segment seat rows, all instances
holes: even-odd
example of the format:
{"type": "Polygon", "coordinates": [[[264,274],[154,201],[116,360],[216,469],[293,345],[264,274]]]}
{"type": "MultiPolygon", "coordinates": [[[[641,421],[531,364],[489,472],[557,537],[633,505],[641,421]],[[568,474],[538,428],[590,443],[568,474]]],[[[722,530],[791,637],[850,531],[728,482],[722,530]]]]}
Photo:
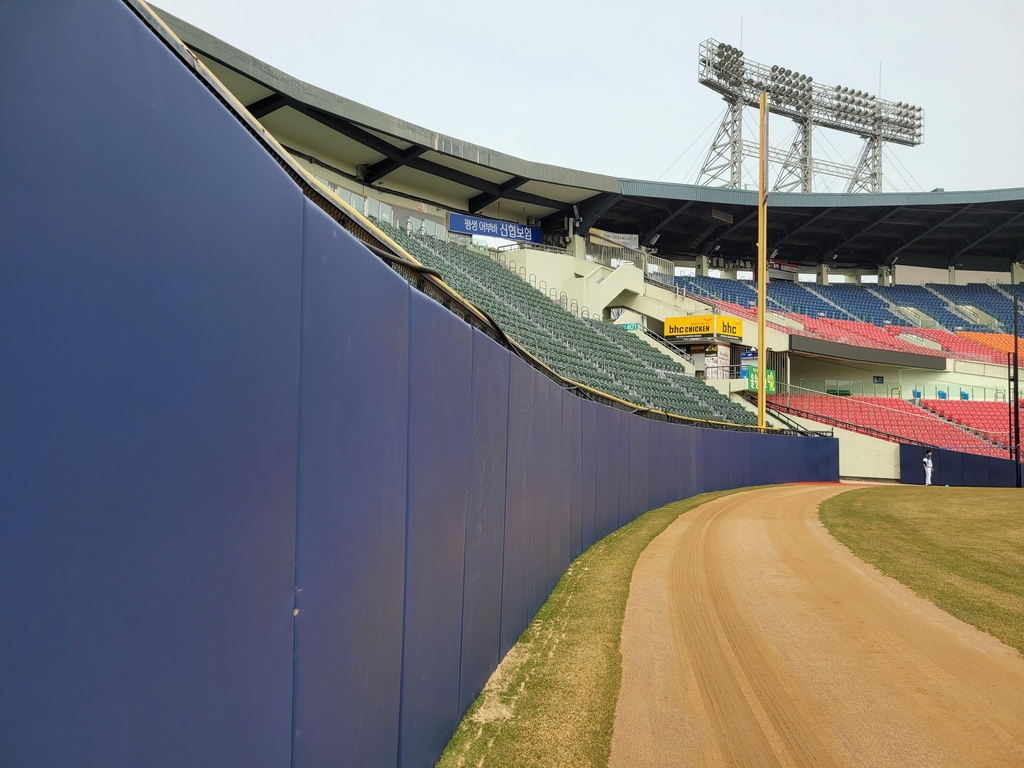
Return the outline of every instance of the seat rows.
{"type": "MultiPolygon", "coordinates": [[[[909,328],[892,326],[888,329],[895,334],[909,334],[936,342],[947,352],[952,356],[960,359],[991,363],[1000,363],[1005,364],[1005,356],[989,348],[969,339],[946,330],[937,328],[929,329],[913,327],[909,328]]],[[[992,334],[981,334],[987,336],[992,334]]]]}
{"type": "Polygon", "coordinates": [[[928,399],[922,401],[922,406],[933,413],[954,423],[970,429],[983,437],[988,437],[1003,446],[1010,445],[1009,422],[1009,404],[996,401],[973,401],[928,399]]]}
{"type": "Polygon", "coordinates": [[[580,319],[501,265],[465,247],[423,235],[415,235],[377,220],[376,224],[423,263],[440,271],[447,283],[494,319],[508,335],[561,376],[638,405],[696,419],[750,425],[757,423],[754,415],[701,381],[685,374],[682,366],[623,329],[601,321],[580,319]]]}
{"type": "Polygon", "coordinates": [[[893,442],[909,441],[937,447],[990,456],[1005,456],[1006,450],[975,432],[961,427],[909,402],[897,398],[843,397],[820,394],[780,394],[769,396],[769,403],[774,407],[785,412],[792,412],[845,429],[866,434],[893,442]]]}
{"type": "MultiPolygon", "coordinates": [[[[1000,363],[1006,365],[1006,354],[1014,352],[1014,338],[1013,334],[986,333],[966,331],[962,331],[957,334],[965,339],[988,348],[996,352],[1000,363]]],[[[1024,354],[1024,343],[1019,343],[1021,353],[1024,354]]]]}

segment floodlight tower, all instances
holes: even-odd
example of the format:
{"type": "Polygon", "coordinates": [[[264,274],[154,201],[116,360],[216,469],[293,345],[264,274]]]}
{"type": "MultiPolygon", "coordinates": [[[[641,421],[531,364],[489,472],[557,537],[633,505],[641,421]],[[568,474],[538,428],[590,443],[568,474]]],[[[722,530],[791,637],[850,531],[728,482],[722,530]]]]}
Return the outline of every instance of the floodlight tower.
{"type": "Polygon", "coordinates": [[[923,109],[905,103],[887,101],[861,91],[839,86],[830,87],[815,83],[811,77],[777,66],[769,66],[746,60],[741,50],[709,38],[699,45],[698,81],[722,95],[728,108],[698,176],[698,184],[738,188],[742,185],[743,157],[758,157],[758,143],[742,139],[742,119],[744,107],[758,107],[761,92],[769,94],[772,112],[795,120],[798,131],[792,146],[783,152],[769,150],[769,161],[779,166],[773,191],[812,191],[815,175],[847,179],[846,192],[883,191],[882,150],[885,142],[915,147],[923,142],[923,109]],[[814,159],[812,152],[814,127],[826,128],[860,136],[865,143],[857,164],[853,166],[814,159]]]}

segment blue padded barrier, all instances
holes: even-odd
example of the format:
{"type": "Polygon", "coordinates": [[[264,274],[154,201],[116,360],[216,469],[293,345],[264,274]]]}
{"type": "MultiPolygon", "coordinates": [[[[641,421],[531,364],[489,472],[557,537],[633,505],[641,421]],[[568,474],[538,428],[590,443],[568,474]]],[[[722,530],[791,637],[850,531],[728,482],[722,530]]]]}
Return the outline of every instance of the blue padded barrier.
{"type": "Polygon", "coordinates": [[[546,597],[547,567],[547,545],[548,541],[550,481],[549,467],[551,461],[550,428],[551,410],[550,406],[551,392],[549,385],[550,381],[543,373],[534,370],[534,407],[532,415],[532,430],[535,437],[531,444],[530,457],[529,493],[530,503],[528,511],[530,526],[528,615],[532,616],[541,605],[546,597]]]}
{"type": "Polygon", "coordinates": [[[0,3],[0,309],[0,386],[4,413],[0,437],[0,579],[5,593],[0,630],[0,763],[12,766],[288,765],[291,748],[292,654],[303,195],[284,173],[122,2],[0,3]]]}
{"type": "Polygon", "coordinates": [[[584,552],[599,538],[597,519],[599,482],[598,469],[599,444],[598,423],[598,404],[585,400],[580,402],[581,412],[582,503],[581,546],[584,552]]]}
{"type": "MultiPolygon", "coordinates": [[[[988,487],[990,482],[989,469],[989,457],[972,454],[964,454],[962,461],[962,477],[964,486],[988,487]]],[[[901,451],[901,463],[902,461],[902,449],[901,451]]]]}
{"type": "Polygon", "coordinates": [[[991,487],[1016,487],[1016,475],[1015,462],[1008,459],[993,457],[988,457],[989,463],[989,482],[991,487]]]}
{"type": "Polygon", "coordinates": [[[584,498],[583,485],[584,481],[582,416],[584,401],[565,391],[563,409],[568,407],[570,415],[569,429],[563,432],[563,449],[568,457],[569,465],[568,470],[570,486],[570,543],[569,560],[574,560],[583,550],[584,532],[584,498]]]}
{"type": "Polygon", "coordinates": [[[627,492],[625,522],[632,521],[637,516],[641,503],[640,495],[643,489],[643,484],[641,478],[643,466],[644,452],[640,447],[645,441],[645,432],[644,428],[646,420],[635,418],[628,418],[626,422],[629,439],[629,453],[628,457],[629,483],[627,492]]]}
{"type": "Polygon", "coordinates": [[[504,542],[501,615],[501,656],[505,655],[526,627],[530,617],[529,605],[530,507],[531,499],[528,493],[533,480],[529,476],[532,439],[532,414],[534,406],[535,370],[520,359],[511,357],[508,428],[506,495],[506,518],[504,542]]]}
{"type": "Polygon", "coordinates": [[[295,759],[300,764],[374,765],[397,762],[405,552],[409,376],[409,285],[311,203],[307,203],[304,244],[303,297],[302,405],[300,421],[296,604],[295,759]],[[337,297],[348,292],[352,280],[367,288],[340,302],[337,297]],[[364,322],[383,303],[390,309],[370,325],[364,322]],[[391,478],[383,489],[381,477],[391,478]]]}
{"type": "MultiPolygon", "coordinates": [[[[989,457],[941,449],[933,449],[932,457],[933,465],[932,481],[934,485],[961,485],[975,487],[1016,487],[1015,463],[1011,460],[997,457],[989,457]]],[[[916,445],[900,444],[900,483],[922,485],[924,481],[923,458],[926,448],[916,445]]]]}
{"type": "Polygon", "coordinates": [[[630,423],[631,419],[630,414],[616,410],[613,417],[615,428],[614,449],[612,459],[614,472],[618,477],[616,514],[612,519],[613,530],[630,522],[630,456],[631,452],[630,423]]]}
{"type": "Polygon", "coordinates": [[[598,405],[598,451],[597,474],[597,519],[596,536],[598,540],[609,534],[617,526],[618,488],[618,481],[613,458],[617,455],[617,439],[618,435],[616,415],[618,411],[608,406],[598,405]]]}
{"type": "Polygon", "coordinates": [[[460,719],[459,684],[462,631],[466,514],[473,412],[466,405],[472,401],[472,333],[468,325],[433,300],[416,291],[410,292],[408,500],[406,531],[406,574],[399,751],[399,767],[432,765],[438,759],[460,719]]]}
{"type": "Polygon", "coordinates": [[[482,689],[500,658],[502,567],[504,541],[506,473],[509,408],[510,354],[506,349],[474,329],[473,340],[472,413],[473,417],[470,482],[467,501],[465,570],[463,582],[462,652],[460,682],[460,711],[465,711],[482,689]]]}
{"type": "MultiPolygon", "coordinates": [[[[44,13],[37,2],[0,3],[0,115],[0,139],[9,148],[0,182],[0,356],[6,418],[0,442],[0,574],[8,598],[0,623],[0,747],[5,765],[430,766],[497,662],[514,644],[572,557],[648,509],[704,491],[757,480],[755,456],[774,456],[773,469],[789,480],[805,480],[835,469],[836,443],[727,433],[653,421],[572,395],[408,285],[303,196],[288,174],[128,6],[117,0],[63,0],[44,13]],[[139,194],[139,178],[159,178],[139,194]]],[[[1005,483],[1009,461],[985,460],[984,474],[1005,483]]],[[[964,479],[982,472],[974,458],[962,458],[964,479]]]]}
{"type": "Polygon", "coordinates": [[[942,485],[963,486],[963,458],[964,454],[960,452],[944,450],[942,453],[942,485]]]}
{"type": "Polygon", "coordinates": [[[545,509],[548,527],[547,538],[547,567],[545,585],[543,592],[544,599],[549,595],[563,572],[568,566],[569,524],[570,506],[568,496],[564,491],[568,490],[567,478],[563,469],[562,428],[564,391],[555,381],[547,380],[550,393],[548,431],[549,455],[546,467],[548,474],[549,498],[545,509]]]}

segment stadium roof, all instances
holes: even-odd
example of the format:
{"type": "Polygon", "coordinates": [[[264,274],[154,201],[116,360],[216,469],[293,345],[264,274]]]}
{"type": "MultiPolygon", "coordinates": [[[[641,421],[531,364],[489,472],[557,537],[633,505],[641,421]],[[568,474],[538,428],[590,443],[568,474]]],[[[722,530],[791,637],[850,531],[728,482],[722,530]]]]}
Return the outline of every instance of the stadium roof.
{"type": "MultiPolygon", "coordinates": [[[[736,260],[754,260],[756,235],[756,192],[624,179],[528,161],[422,128],[296,79],[158,8],[167,25],[196,53],[262,124],[296,155],[334,159],[353,170],[361,183],[404,195],[415,189],[416,198],[481,215],[500,216],[499,205],[540,221],[548,231],[564,229],[566,218],[579,212],[582,232],[594,227],[639,235],[640,244],[655,244],[664,257],[704,254],[736,260]]],[[[769,196],[769,245],[779,261],[802,265],[828,263],[837,268],[896,264],[1006,272],[1012,262],[1024,260],[1024,188],[984,191],[868,194],[814,193],[780,193],[769,196]]]]}

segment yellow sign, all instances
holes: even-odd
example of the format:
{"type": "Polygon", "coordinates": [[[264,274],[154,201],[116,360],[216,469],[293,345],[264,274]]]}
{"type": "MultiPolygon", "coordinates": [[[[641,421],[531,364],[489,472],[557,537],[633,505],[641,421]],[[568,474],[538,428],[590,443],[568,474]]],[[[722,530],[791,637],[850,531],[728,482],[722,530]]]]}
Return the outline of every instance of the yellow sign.
{"type": "Polygon", "coordinates": [[[665,337],[686,336],[721,336],[737,338],[742,338],[742,319],[719,315],[703,315],[695,316],[668,318],[664,321],[664,333],[665,337]]]}

